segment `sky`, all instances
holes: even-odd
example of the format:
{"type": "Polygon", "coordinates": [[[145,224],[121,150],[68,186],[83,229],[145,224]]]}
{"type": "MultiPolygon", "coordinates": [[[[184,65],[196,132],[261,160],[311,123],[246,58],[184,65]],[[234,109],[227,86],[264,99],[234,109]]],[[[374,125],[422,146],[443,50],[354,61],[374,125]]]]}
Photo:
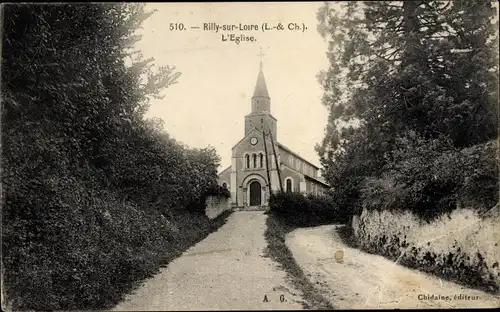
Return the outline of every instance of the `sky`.
{"type": "Polygon", "coordinates": [[[158,9],[153,15],[143,23],[142,39],[137,45],[145,57],[154,57],[156,66],[168,65],[173,66],[181,73],[178,83],[168,87],[164,93],[165,99],[153,100],[147,116],[161,118],[164,122],[164,129],[177,140],[191,147],[200,148],[214,146],[221,158],[220,172],[231,164],[231,149],[244,135],[244,116],[250,113],[252,95],[258,74],[261,48],[264,74],[271,99],[271,113],[277,120],[277,140],[314,164],[319,165],[319,158],[313,147],[323,139],[328,112],[321,102],[323,92],[316,77],[320,70],[327,69],[328,63],[326,55],[327,45],[317,31],[316,13],[322,2],[281,3],[148,3],[147,10],[158,9]],[[204,30],[204,23],[244,25],[257,25],[258,31],[218,31],[204,30]],[[230,34],[252,36],[257,40],[253,42],[222,41],[222,34],[227,38],[230,34]],[[283,25],[283,30],[262,31],[262,23],[267,23],[268,27],[283,25]],[[297,23],[302,30],[287,30],[288,23],[297,23]],[[170,30],[171,22],[174,29],[182,23],[186,30],[170,30]]]}

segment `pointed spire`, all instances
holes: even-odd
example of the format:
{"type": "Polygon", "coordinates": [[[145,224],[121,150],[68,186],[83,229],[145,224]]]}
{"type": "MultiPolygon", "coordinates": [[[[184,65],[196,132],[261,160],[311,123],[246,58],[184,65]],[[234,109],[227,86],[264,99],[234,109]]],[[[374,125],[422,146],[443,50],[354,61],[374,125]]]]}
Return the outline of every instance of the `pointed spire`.
{"type": "Polygon", "coordinates": [[[268,92],[266,83],[264,75],[262,68],[262,61],[260,64],[260,68],[256,84],[254,91],[253,97],[263,97],[270,98],[268,92]]]}
{"type": "Polygon", "coordinates": [[[260,54],[257,56],[260,56],[260,63],[259,72],[256,85],[254,91],[253,97],[265,97],[269,98],[269,96],[263,72],[262,63],[262,58],[264,55],[262,52],[262,46],[260,49],[260,54]]]}

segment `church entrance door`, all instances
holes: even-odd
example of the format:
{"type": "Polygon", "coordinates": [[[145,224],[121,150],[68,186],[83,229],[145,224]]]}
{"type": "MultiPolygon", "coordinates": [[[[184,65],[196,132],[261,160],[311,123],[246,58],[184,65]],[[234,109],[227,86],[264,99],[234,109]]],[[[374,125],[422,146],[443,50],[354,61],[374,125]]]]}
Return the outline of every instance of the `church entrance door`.
{"type": "Polygon", "coordinates": [[[262,192],[260,183],[257,181],[253,181],[250,185],[250,206],[257,206],[261,205],[261,194],[262,192]]]}

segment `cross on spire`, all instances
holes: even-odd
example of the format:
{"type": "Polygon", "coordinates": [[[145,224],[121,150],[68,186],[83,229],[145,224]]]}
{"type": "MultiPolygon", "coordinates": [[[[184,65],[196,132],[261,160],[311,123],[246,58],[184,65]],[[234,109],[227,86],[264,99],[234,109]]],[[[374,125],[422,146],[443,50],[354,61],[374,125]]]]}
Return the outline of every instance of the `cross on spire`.
{"type": "Polygon", "coordinates": [[[262,49],[262,47],[260,47],[260,54],[257,55],[260,57],[260,69],[262,69],[262,57],[266,54],[263,54],[262,49]]]}

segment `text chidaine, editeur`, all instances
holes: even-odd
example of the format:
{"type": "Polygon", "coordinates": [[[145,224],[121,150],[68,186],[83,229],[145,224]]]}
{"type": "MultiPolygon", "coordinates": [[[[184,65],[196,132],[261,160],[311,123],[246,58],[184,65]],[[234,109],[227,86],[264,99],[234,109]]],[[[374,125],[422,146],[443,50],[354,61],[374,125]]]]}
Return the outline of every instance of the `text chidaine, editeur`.
{"type": "Polygon", "coordinates": [[[479,300],[479,296],[473,296],[462,294],[456,294],[451,296],[449,295],[443,295],[437,294],[439,295],[431,294],[419,294],[417,298],[419,299],[417,300],[443,300],[447,301],[456,300],[479,300]]]}

